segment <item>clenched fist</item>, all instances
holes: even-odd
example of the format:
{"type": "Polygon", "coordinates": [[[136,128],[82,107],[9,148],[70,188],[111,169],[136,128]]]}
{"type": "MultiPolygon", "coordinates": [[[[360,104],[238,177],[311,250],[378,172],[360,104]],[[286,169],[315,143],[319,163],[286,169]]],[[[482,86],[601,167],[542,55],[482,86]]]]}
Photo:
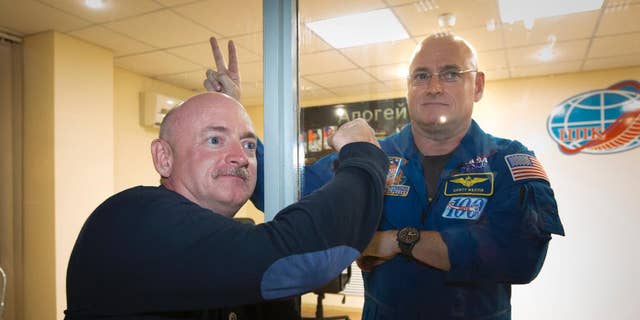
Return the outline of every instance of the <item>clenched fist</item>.
{"type": "Polygon", "coordinates": [[[338,152],[345,145],[354,142],[368,142],[380,147],[380,146],[375,136],[375,132],[364,119],[360,118],[348,122],[339,127],[337,131],[329,139],[329,144],[338,152]]]}

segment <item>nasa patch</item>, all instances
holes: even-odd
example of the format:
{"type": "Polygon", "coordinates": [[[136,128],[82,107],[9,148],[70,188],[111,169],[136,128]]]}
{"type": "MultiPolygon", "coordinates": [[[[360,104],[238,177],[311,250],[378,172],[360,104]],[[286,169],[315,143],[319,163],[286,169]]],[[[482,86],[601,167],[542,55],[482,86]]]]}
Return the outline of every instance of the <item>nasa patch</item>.
{"type": "Polygon", "coordinates": [[[487,198],[473,197],[452,197],[446,206],[444,211],[442,217],[450,219],[454,219],[475,220],[479,219],[485,207],[487,202],[487,198]]]}
{"type": "Polygon", "coordinates": [[[606,154],[630,150],[640,145],[640,82],[633,80],[627,80],[615,84],[605,89],[591,91],[579,94],[569,98],[557,105],[552,112],[548,119],[547,130],[562,152],[566,154],[586,153],[591,154],[606,154]]]}

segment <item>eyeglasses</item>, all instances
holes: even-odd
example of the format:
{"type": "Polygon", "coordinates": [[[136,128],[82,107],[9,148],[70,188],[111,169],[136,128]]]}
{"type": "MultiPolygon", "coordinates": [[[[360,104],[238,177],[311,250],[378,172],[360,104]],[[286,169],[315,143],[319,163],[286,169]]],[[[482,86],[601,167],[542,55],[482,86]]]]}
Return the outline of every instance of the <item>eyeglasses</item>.
{"type": "Polygon", "coordinates": [[[459,82],[462,78],[462,74],[473,72],[477,72],[477,69],[469,69],[460,71],[456,70],[447,70],[435,73],[423,71],[416,72],[411,75],[409,79],[411,85],[416,86],[420,86],[428,83],[434,75],[438,76],[439,80],[445,83],[455,83],[459,82]]]}

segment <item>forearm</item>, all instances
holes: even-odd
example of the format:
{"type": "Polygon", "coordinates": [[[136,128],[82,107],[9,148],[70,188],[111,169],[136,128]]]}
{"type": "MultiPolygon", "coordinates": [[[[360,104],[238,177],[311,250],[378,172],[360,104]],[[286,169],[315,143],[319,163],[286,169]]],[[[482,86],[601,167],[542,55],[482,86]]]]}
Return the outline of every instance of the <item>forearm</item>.
{"type": "Polygon", "coordinates": [[[448,249],[439,232],[433,231],[421,231],[420,239],[413,248],[412,254],[416,260],[433,267],[446,271],[450,270],[451,267],[448,253],[448,249]]]}
{"type": "MultiPolygon", "coordinates": [[[[420,231],[420,240],[416,243],[411,252],[414,259],[419,262],[446,271],[450,270],[450,263],[448,255],[447,247],[439,233],[435,231],[426,231],[420,231]]],[[[363,252],[363,256],[375,257],[380,259],[376,265],[385,260],[392,258],[402,253],[398,244],[397,237],[398,230],[386,230],[377,232],[365,251],[363,252]]]]}

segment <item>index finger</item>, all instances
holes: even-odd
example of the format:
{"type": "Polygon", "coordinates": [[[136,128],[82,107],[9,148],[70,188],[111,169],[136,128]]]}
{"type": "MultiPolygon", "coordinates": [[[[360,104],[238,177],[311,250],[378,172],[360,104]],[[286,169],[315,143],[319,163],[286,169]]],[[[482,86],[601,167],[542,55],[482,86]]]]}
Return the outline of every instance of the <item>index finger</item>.
{"type": "Polygon", "coordinates": [[[226,67],[225,63],[224,58],[221,52],[216,38],[214,37],[210,37],[210,42],[215,62],[218,70],[216,71],[221,72],[222,72],[226,71],[226,67]]]}

